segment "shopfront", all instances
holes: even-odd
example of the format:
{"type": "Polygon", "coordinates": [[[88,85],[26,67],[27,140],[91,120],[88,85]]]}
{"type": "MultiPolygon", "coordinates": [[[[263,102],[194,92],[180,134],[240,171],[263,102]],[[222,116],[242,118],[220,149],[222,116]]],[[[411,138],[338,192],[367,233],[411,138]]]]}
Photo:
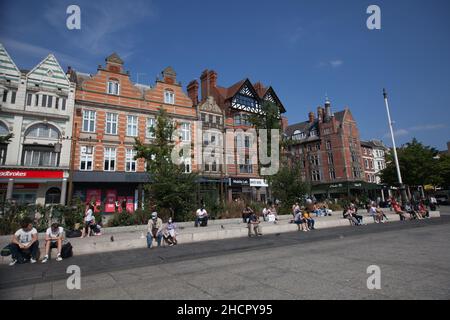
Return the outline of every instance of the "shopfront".
{"type": "Polygon", "coordinates": [[[268,186],[267,181],[263,179],[252,178],[230,177],[228,184],[229,185],[228,192],[228,200],[231,201],[242,200],[247,202],[254,201],[260,201],[265,202],[267,199],[267,193],[268,186]]]}
{"type": "Polygon", "coordinates": [[[0,172],[0,201],[11,200],[17,204],[23,205],[36,204],[44,205],[61,204],[65,204],[66,200],[66,196],[68,172],[61,170],[32,170],[10,169],[2,169],[0,172]]]}
{"type": "Polygon", "coordinates": [[[74,177],[74,188],[73,199],[78,199],[85,203],[94,203],[96,207],[97,212],[108,213],[112,213],[126,211],[131,213],[138,209],[139,200],[142,204],[144,200],[144,184],[149,182],[148,173],[137,173],[115,172],[111,173],[105,172],[75,172],[74,177]]]}

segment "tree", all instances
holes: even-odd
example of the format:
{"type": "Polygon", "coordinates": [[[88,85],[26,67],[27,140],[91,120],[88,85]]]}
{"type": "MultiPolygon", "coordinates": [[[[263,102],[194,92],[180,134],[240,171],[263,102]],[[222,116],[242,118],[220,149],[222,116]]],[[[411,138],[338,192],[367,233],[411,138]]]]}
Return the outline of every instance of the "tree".
{"type": "Polygon", "coordinates": [[[173,164],[172,157],[172,152],[175,146],[175,141],[172,139],[176,130],[176,125],[168,116],[167,112],[161,108],[157,117],[155,128],[150,128],[155,137],[153,143],[148,145],[143,144],[139,139],[135,139],[135,149],[137,152],[136,158],[144,158],[147,163],[147,170],[150,176],[151,182],[145,186],[152,204],[156,206],[159,210],[168,211],[170,215],[180,222],[187,219],[190,213],[192,213],[195,202],[195,194],[197,175],[193,173],[184,173],[184,165],[173,164]]]}
{"type": "MultiPolygon", "coordinates": [[[[397,149],[398,158],[403,181],[405,185],[414,186],[423,186],[427,184],[433,184],[443,182],[439,172],[438,163],[439,161],[436,157],[438,151],[431,147],[425,146],[414,138],[412,141],[397,149]]],[[[387,166],[381,173],[382,182],[391,185],[398,185],[398,179],[392,151],[386,158],[387,166]]]]}
{"type": "Polygon", "coordinates": [[[11,139],[15,136],[11,133],[9,134],[4,136],[0,136],[0,144],[4,144],[12,142],[11,141],[11,139]]]}
{"type": "Polygon", "coordinates": [[[287,160],[283,160],[283,164],[277,174],[273,175],[271,178],[271,182],[272,192],[275,198],[281,200],[281,211],[287,214],[290,212],[290,208],[296,201],[300,201],[310,190],[310,185],[302,180],[301,175],[301,166],[299,161],[294,162],[290,165],[288,165],[287,160]]]}
{"type": "MultiPolygon", "coordinates": [[[[260,146],[260,135],[262,130],[267,130],[267,147],[266,149],[269,157],[271,157],[272,147],[272,141],[271,130],[276,129],[280,135],[282,127],[279,107],[275,103],[268,101],[264,101],[261,106],[260,113],[250,115],[248,119],[251,124],[255,127],[257,135],[257,154],[259,160],[260,146]]],[[[266,167],[270,167],[274,163],[267,164],[263,164],[259,163],[258,166],[260,176],[262,168],[266,167]]],[[[267,176],[267,180],[270,190],[272,190],[272,180],[273,176],[267,176]]],[[[281,155],[281,143],[278,147],[278,154],[281,155]]],[[[281,161],[278,158],[277,161],[281,161]]]]}
{"type": "Polygon", "coordinates": [[[437,183],[433,185],[438,185],[444,188],[445,189],[449,189],[450,187],[450,155],[441,155],[439,159],[438,159],[436,171],[437,171],[439,180],[438,183],[437,183]]]}

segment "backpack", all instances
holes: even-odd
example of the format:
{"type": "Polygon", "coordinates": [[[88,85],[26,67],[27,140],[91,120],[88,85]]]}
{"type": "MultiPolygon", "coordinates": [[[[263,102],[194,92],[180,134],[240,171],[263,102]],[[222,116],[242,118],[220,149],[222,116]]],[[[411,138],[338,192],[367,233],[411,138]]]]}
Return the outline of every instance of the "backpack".
{"type": "Polygon", "coordinates": [[[69,238],[77,238],[81,237],[81,233],[82,234],[80,230],[69,230],[67,231],[66,232],[66,237],[69,238]]]}
{"type": "Polygon", "coordinates": [[[61,251],[61,257],[64,259],[68,258],[73,256],[73,248],[70,242],[67,242],[62,246],[61,251]]]}
{"type": "Polygon", "coordinates": [[[0,253],[1,256],[5,257],[11,255],[10,245],[9,244],[3,248],[0,253]]]}

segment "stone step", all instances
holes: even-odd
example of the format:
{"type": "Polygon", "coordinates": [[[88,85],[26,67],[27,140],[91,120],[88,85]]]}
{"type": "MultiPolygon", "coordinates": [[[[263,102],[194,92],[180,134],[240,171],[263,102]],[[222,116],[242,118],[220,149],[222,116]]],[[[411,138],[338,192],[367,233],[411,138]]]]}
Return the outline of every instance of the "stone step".
{"type": "MultiPolygon", "coordinates": [[[[73,247],[74,255],[78,255],[127,250],[146,247],[145,229],[134,230],[134,231],[110,233],[99,236],[95,236],[88,238],[70,238],[73,247]],[[115,238],[111,242],[111,236],[115,238]]],[[[244,237],[248,237],[248,230],[246,225],[240,219],[240,223],[234,223],[224,224],[223,230],[220,224],[212,224],[205,227],[200,227],[196,228],[191,226],[178,230],[177,240],[180,244],[204,241],[244,237]]],[[[297,231],[297,225],[289,223],[289,216],[284,216],[282,220],[280,215],[280,221],[276,224],[262,221],[261,225],[263,234],[273,234],[297,231]]],[[[332,216],[314,218],[316,229],[321,229],[345,226],[350,226],[350,222],[337,214],[332,216]]],[[[9,243],[11,236],[4,236],[0,238],[0,247],[2,248],[9,243]]],[[[387,212],[388,222],[399,221],[400,216],[387,212]]],[[[369,224],[375,223],[373,218],[364,213],[364,223],[369,224]]],[[[440,217],[440,212],[430,212],[430,218],[436,218],[440,217]]],[[[9,263],[10,257],[2,258],[0,263],[9,263]]],[[[43,252],[44,243],[42,235],[40,243],[41,253],[43,252]]]]}

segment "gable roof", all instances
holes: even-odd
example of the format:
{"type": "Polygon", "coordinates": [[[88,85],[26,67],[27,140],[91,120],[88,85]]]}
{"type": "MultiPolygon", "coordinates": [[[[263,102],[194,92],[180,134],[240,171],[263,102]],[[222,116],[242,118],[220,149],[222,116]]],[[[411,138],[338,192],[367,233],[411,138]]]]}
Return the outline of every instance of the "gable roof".
{"type": "Polygon", "coordinates": [[[12,80],[18,82],[21,74],[20,70],[18,68],[12,59],[9,55],[4,46],[0,43],[0,80],[12,80]]]}
{"type": "Polygon", "coordinates": [[[310,121],[304,121],[306,122],[302,122],[288,126],[285,130],[285,134],[290,137],[291,136],[295,133],[294,132],[298,130],[305,133],[305,134],[312,130],[313,129],[317,128],[317,121],[315,121],[312,123],[308,122],[310,121]]]}
{"type": "Polygon", "coordinates": [[[245,79],[241,80],[231,86],[227,88],[217,86],[218,91],[222,96],[225,100],[229,99],[236,95],[239,91],[245,82],[248,81],[249,83],[249,80],[248,79],[245,79]]]}
{"type": "Polygon", "coordinates": [[[346,111],[347,110],[344,110],[334,113],[334,117],[340,122],[342,122],[344,118],[346,111]]]}
{"type": "Polygon", "coordinates": [[[70,85],[70,81],[53,54],[50,54],[45,58],[37,65],[27,73],[28,83],[33,84],[38,84],[51,89],[55,89],[57,87],[68,89],[70,85]]]}

